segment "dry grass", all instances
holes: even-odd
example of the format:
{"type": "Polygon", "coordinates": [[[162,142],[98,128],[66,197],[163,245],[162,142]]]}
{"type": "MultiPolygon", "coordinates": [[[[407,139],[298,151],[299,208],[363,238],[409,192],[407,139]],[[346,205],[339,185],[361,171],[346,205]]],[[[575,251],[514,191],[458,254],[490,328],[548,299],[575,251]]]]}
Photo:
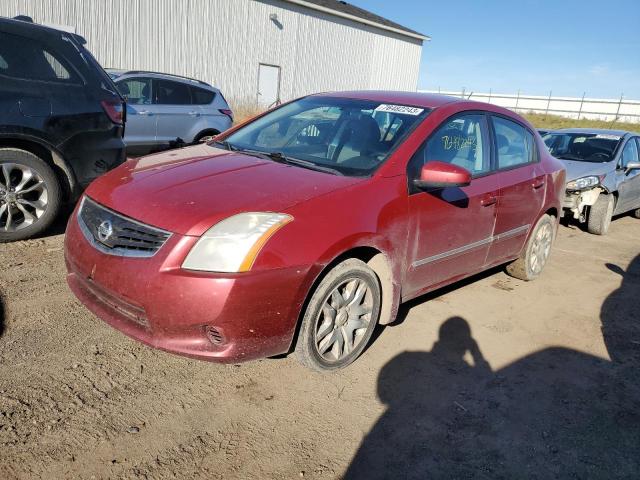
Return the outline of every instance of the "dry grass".
{"type": "Polygon", "coordinates": [[[612,129],[633,131],[640,133],[640,123],[633,123],[617,122],[582,119],[579,120],[555,115],[548,115],[533,113],[526,113],[522,115],[537,128],[551,129],[572,128],[595,128],[612,129]]]}
{"type": "Polygon", "coordinates": [[[234,125],[241,123],[250,118],[262,113],[263,110],[253,103],[247,102],[233,102],[232,107],[234,114],[234,125]]]}

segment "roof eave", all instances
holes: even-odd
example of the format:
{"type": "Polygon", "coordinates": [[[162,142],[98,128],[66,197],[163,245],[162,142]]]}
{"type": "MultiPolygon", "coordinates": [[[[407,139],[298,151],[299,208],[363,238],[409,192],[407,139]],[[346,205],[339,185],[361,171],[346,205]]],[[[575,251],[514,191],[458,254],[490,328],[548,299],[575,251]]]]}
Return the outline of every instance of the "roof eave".
{"type": "Polygon", "coordinates": [[[290,3],[296,4],[307,8],[350,20],[360,23],[376,27],[377,28],[395,33],[404,36],[424,41],[430,41],[431,37],[422,34],[411,32],[386,25],[336,10],[311,3],[303,0],[284,0],[290,3]]]}

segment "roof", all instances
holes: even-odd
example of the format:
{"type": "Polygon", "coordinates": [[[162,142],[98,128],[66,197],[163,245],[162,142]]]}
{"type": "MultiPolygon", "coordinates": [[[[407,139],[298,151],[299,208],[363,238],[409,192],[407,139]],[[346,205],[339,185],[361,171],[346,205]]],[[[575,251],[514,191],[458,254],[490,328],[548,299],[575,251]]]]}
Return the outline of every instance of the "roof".
{"type": "Polygon", "coordinates": [[[216,90],[215,87],[204,81],[184,76],[166,73],[142,70],[131,70],[111,68],[105,68],[105,70],[114,80],[122,77],[131,75],[138,76],[160,77],[161,78],[175,80],[186,83],[193,83],[216,90]]]}
{"type": "Polygon", "coordinates": [[[452,103],[460,103],[462,102],[480,105],[485,105],[481,102],[438,94],[434,94],[417,92],[361,90],[362,91],[351,91],[329,92],[317,94],[315,96],[339,97],[366,100],[370,100],[378,102],[390,102],[404,105],[428,108],[434,109],[441,106],[452,103]]]}
{"type": "Polygon", "coordinates": [[[628,131],[622,130],[604,129],[590,128],[565,128],[563,129],[554,129],[552,133],[566,133],[589,134],[596,134],[605,135],[607,134],[612,135],[623,136],[627,134],[631,134],[633,133],[628,131]]]}
{"type": "Polygon", "coordinates": [[[52,26],[35,23],[29,17],[23,16],[19,16],[14,18],[0,17],[0,24],[15,28],[22,28],[26,31],[30,30],[44,34],[53,34],[57,36],[64,33],[66,37],[73,37],[79,44],[84,45],[87,43],[84,37],[75,33],[59,29],[52,26]]]}
{"type": "Polygon", "coordinates": [[[373,26],[421,40],[430,40],[430,37],[366,10],[341,0],[285,0],[285,1],[328,13],[336,15],[373,26]]]}

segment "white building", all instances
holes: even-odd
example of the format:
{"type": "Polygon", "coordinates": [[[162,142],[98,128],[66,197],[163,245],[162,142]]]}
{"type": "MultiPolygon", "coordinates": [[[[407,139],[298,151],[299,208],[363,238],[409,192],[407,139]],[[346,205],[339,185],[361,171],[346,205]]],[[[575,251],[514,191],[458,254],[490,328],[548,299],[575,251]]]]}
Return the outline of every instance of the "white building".
{"type": "Polygon", "coordinates": [[[422,46],[428,37],[345,2],[334,0],[0,0],[0,16],[12,17],[20,14],[32,17],[35,22],[58,26],[85,36],[88,47],[104,67],[164,72],[198,78],[219,87],[232,104],[267,105],[313,92],[352,89],[416,90],[422,46]]]}

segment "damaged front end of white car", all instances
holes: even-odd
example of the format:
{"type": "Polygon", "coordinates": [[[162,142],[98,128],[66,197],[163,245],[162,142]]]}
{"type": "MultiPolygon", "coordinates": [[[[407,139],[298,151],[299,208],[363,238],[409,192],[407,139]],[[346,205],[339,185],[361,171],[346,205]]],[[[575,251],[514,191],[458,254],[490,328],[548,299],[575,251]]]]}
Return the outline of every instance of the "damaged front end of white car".
{"type": "Polygon", "coordinates": [[[602,183],[605,176],[592,175],[579,178],[571,181],[567,183],[566,188],[565,197],[563,205],[565,211],[569,212],[573,217],[581,222],[587,221],[587,208],[594,205],[602,193],[610,193],[602,183]]]}

